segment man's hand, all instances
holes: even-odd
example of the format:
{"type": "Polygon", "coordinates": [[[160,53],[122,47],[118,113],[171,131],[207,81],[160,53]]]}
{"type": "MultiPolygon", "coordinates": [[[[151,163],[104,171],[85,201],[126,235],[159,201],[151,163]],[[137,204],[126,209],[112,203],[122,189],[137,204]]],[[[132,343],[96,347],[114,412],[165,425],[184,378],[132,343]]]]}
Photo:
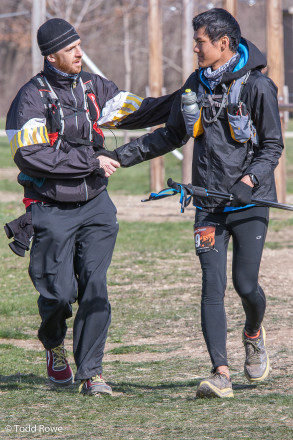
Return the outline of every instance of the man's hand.
{"type": "Polygon", "coordinates": [[[230,190],[230,192],[233,196],[233,201],[232,199],[231,205],[235,207],[239,206],[243,206],[247,205],[251,203],[253,185],[250,180],[249,176],[244,176],[241,180],[234,184],[230,190]]]}
{"type": "Polygon", "coordinates": [[[253,188],[254,187],[253,183],[252,183],[249,175],[246,175],[240,180],[244,183],[248,185],[253,188]]]}
{"type": "Polygon", "coordinates": [[[104,170],[106,179],[107,178],[110,177],[116,170],[116,169],[120,167],[120,163],[115,160],[111,158],[107,157],[103,155],[99,155],[98,158],[98,159],[100,163],[100,168],[104,170]]]}

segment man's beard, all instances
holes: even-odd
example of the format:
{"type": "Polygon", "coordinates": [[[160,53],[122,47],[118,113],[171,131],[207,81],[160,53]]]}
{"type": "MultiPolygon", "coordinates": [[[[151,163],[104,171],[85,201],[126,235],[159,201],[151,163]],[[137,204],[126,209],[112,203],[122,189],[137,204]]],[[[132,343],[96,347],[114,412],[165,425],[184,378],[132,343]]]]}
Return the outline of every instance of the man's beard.
{"type": "Polygon", "coordinates": [[[68,63],[67,63],[63,62],[65,63],[60,63],[58,69],[68,74],[76,74],[80,73],[82,65],[75,65],[74,64],[68,65],[68,63]]]}

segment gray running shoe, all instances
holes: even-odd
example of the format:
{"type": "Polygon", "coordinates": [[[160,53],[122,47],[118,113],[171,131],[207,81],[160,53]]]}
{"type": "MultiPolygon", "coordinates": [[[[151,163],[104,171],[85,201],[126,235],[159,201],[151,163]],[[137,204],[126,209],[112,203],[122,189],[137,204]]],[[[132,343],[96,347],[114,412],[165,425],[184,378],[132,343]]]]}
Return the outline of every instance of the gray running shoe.
{"type": "Polygon", "coordinates": [[[224,398],[229,398],[234,397],[231,380],[225,374],[216,372],[208,378],[201,381],[197,388],[196,397],[199,398],[211,398],[215,397],[224,398]]]}
{"type": "Polygon", "coordinates": [[[99,374],[89,379],[81,381],[81,384],[79,388],[79,392],[82,394],[87,395],[96,395],[105,394],[112,395],[112,390],[110,386],[105,382],[101,374],[99,374]]]}
{"type": "Polygon", "coordinates": [[[244,372],[247,379],[251,382],[261,381],[265,379],[268,375],[270,366],[269,362],[269,358],[265,347],[265,343],[266,335],[263,325],[260,330],[260,334],[258,338],[253,339],[246,336],[245,334],[245,330],[243,330],[243,343],[245,348],[246,354],[246,358],[244,366],[244,372]]]}

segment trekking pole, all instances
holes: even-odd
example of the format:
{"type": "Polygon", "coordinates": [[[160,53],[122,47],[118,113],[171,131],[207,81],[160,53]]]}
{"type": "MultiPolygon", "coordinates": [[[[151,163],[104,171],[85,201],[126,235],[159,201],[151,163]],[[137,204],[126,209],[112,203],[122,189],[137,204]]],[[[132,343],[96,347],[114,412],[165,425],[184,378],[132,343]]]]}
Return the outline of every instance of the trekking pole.
{"type": "MultiPolygon", "coordinates": [[[[190,195],[190,196],[207,197],[211,196],[214,197],[228,200],[233,201],[233,196],[232,194],[220,192],[199,187],[188,184],[187,185],[180,183],[174,182],[170,177],[167,182],[167,185],[171,188],[179,192],[181,187],[185,188],[190,195]]],[[[270,207],[286,210],[293,211],[293,205],[286,204],[270,201],[259,199],[255,199],[251,198],[251,203],[261,206],[270,207]]]]}

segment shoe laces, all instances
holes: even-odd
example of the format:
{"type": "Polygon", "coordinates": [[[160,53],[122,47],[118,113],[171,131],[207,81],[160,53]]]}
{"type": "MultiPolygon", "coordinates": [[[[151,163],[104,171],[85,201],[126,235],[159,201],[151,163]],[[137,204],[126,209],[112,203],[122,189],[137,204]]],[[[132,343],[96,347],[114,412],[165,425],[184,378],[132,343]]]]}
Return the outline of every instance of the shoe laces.
{"type": "Polygon", "coordinates": [[[101,374],[97,374],[97,375],[92,377],[91,380],[92,383],[105,383],[104,379],[103,379],[101,374]]]}
{"type": "Polygon", "coordinates": [[[248,360],[251,365],[260,363],[259,362],[259,357],[261,349],[260,348],[258,345],[259,339],[255,340],[254,340],[247,338],[245,340],[245,345],[247,348],[247,356],[248,360]]]}
{"type": "Polygon", "coordinates": [[[65,365],[66,363],[66,349],[62,346],[64,345],[61,345],[57,347],[52,349],[51,350],[53,354],[53,359],[54,367],[61,367],[65,365]]]}
{"type": "Polygon", "coordinates": [[[216,371],[218,372],[213,373],[213,377],[217,377],[221,380],[223,380],[223,379],[228,381],[229,383],[230,379],[224,372],[216,371]]]}
{"type": "Polygon", "coordinates": [[[105,383],[104,379],[103,379],[101,374],[98,374],[89,379],[85,379],[81,381],[81,383],[79,387],[79,393],[81,393],[83,386],[87,381],[88,380],[90,380],[91,383],[105,383]]]}

